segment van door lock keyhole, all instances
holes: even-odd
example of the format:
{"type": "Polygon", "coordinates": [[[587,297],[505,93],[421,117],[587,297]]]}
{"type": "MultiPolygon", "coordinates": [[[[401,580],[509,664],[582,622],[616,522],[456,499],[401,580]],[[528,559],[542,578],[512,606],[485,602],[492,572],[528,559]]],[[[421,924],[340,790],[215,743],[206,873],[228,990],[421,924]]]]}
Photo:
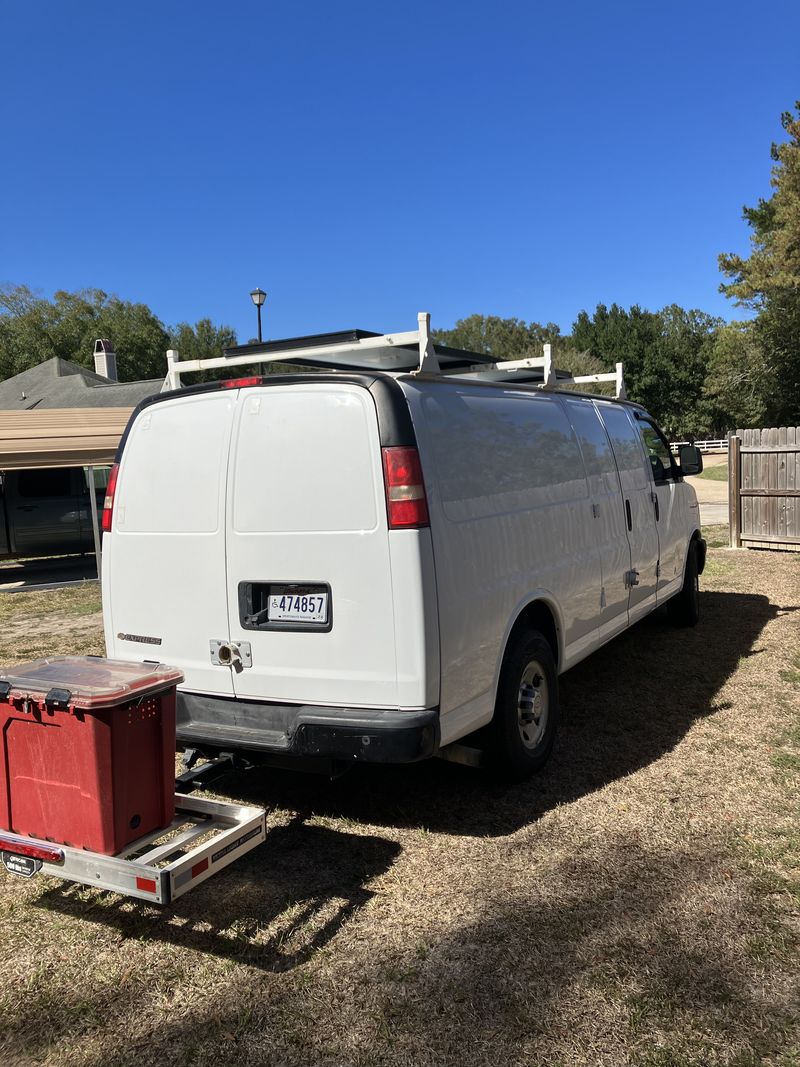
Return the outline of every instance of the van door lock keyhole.
{"type": "Polygon", "coordinates": [[[227,667],[232,667],[235,671],[240,671],[245,668],[252,667],[251,642],[243,642],[211,640],[210,644],[211,664],[227,667]]]}

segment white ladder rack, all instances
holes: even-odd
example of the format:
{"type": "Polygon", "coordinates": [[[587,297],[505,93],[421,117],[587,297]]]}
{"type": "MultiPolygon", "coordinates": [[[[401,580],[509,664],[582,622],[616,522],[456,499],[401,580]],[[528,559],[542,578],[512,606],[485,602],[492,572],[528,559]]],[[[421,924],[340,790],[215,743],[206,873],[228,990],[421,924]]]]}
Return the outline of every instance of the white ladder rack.
{"type": "Polygon", "coordinates": [[[430,313],[419,312],[417,330],[381,335],[373,335],[355,331],[345,334],[322,335],[318,337],[281,342],[244,345],[229,349],[223,357],[180,361],[177,350],[167,350],[167,372],[162,391],[181,389],[181,376],[199,371],[273,363],[351,371],[381,371],[398,374],[431,375],[456,377],[474,381],[517,382],[532,384],[546,390],[574,384],[614,383],[616,398],[626,399],[623,364],[618,361],[614,372],[574,376],[555,370],[550,343],[543,346],[543,356],[514,360],[495,360],[484,354],[468,352],[434,344],[430,328],[430,313]]]}

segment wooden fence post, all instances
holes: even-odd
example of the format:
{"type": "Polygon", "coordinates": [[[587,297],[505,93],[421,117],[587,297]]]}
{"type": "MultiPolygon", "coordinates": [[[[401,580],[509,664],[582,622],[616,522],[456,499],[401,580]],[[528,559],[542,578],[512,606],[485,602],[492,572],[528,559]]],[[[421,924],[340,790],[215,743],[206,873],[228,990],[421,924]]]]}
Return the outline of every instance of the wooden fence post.
{"type": "Polygon", "coordinates": [[[729,437],[728,460],[729,523],[729,547],[737,549],[742,548],[741,535],[741,497],[739,492],[741,485],[741,437],[732,433],[729,437]]]}

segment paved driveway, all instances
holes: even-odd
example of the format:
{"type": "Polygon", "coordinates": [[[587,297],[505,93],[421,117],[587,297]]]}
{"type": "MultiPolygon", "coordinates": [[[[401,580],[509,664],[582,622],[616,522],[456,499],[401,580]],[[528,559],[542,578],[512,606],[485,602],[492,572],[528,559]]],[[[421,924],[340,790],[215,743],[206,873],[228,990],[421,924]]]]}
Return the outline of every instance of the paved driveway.
{"type": "Polygon", "coordinates": [[[94,555],[84,557],[70,556],[8,561],[0,564],[0,592],[32,591],[38,589],[57,588],[87,581],[98,581],[97,570],[94,555]]]}
{"type": "MultiPolygon", "coordinates": [[[[728,487],[726,481],[716,481],[701,477],[687,477],[685,481],[695,489],[700,507],[701,525],[728,524],[728,487]]],[[[704,467],[707,469],[727,462],[727,454],[704,456],[704,467]]]]}

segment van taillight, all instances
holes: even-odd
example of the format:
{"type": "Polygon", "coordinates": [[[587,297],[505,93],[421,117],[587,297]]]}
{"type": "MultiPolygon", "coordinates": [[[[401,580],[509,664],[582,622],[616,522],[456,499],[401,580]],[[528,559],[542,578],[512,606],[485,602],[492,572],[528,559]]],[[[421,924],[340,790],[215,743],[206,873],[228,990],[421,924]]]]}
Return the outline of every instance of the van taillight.
{"type": "Polygon", "coordinates": [[[262,376],[251,376],[225,380],[220,383],[220,387],[226,389],[236,389],[244,387],[248,387],[262,384],[263,380],[262,376]]]}
{"type": "Polygon", "coordinates": [[[102,516],[102,530],[105,532],[110,532],[112,523],[113,507],[119,468],[119,464],[114,464],[111,469],[108,480],[102,516]]]}
{"type": "Polygon", "coordinates": [[[384,447],[382,451],[383,457],[389,528],[394,529],[428,527],[429,519],[423,478],[417,449],[410,447],[384,447]]]}

